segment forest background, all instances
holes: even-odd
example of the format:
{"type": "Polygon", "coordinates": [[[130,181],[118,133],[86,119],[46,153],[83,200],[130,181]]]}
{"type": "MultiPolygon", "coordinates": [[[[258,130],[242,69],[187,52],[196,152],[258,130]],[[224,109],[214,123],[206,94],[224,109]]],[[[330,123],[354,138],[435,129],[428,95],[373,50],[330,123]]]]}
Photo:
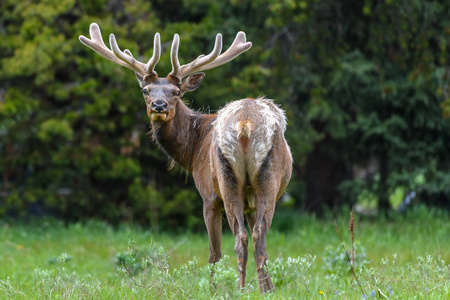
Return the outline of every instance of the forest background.
{"type": "Polygon", "coordinates": [[[121,47],[129,49],[143,61],[151,57],[154,33],[161,32],[163,53],[156,71],[163,76],[171,70],[169,51],[174,32],[181,35],[179,56],[183,64],[212,49],[216,32],[224,35],[224,48],[229,46],[238,31],[243,30],[253,44],[252,48],[232,62],[208,72],[200,88],[184,97],[192,109],[214,112],[231,100],[264,95],[275,100],[287,112],[288,128],[286,133],[295,161],[293,179],[277,208],[317,213],[356,205],[366,211],[387,213],[404,207],[404,199],[450,209],[450,88],[450,1],[400,0],[359,1],[343,0],[243,0],[221,1],[195,0],[114,1],[98,0],[2,0],[0,7],[0,217],[20,217],[32,215],[49,215],[71,221],[99,218],[111,223],[134,222],[154,228],[178,228],[203,229],[202,203],[191,178],[178,166],[169,172],[169,160],[151,139],[149,123],[141,93],[133,72],[107,61],[80,43],[77,36],[88,35],[91,22],[99,23],[105,42],[110,32],[115,34],[121,47]]]}

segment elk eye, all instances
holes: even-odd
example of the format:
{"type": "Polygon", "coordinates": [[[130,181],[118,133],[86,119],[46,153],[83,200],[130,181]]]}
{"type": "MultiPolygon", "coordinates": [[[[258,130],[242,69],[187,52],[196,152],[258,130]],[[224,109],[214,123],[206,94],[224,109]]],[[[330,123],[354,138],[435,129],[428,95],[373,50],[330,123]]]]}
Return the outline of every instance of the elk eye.
{"type": "Polygon", "coordinates": [[[148,94],[148,91],[146,89],[142,89],[143,94],[146,95],[148,94]]]}
{"type": "Polygon", "coordinates": [[[180,90],[174,92],[175,97],[176,96],[178,96],[182,93],[179,91],[180,90]]]}

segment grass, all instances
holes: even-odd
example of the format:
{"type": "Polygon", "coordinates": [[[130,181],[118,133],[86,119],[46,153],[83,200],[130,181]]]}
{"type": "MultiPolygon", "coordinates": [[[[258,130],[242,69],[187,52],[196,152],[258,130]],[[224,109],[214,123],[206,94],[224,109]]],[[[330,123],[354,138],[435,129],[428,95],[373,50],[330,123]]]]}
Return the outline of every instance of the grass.
{"type": "MultiPolygon", "coordinates": [[[[114,228],[102,222],[90,222],[65,225],[55,220],[34,222],[30,224],[0,223],[0,299],[62,299],[183,298],[205,299],[212,298],[252,298],[361,299],[365,298],[390,299],[448,299],[450,295],[450,234],[449,215],[438,211],[429,211],[424,208],[417,208],[404,215],[397,216],[390,220],[356,218],[355,228],[355,273],[361,284],[361,289],[353,278],[352,273],[332,218],[318,219],[312,216],[278,212],[267,238],[268,253],[271,261],[268,267],[276,288],[276,292],[261,296],[258,291],[253,253],[249,253],[247,280],[248,286],[243,292],[238,292],[236,281],[237,276],[234,250],[234,237],[228,232],[224,233],[222,245],[223,260],[215,266],[216,290],[210,286],[210,267],[208,263],[208,235],[189,233],[176,235],[167,233],[156,234],[138,227],[124,225],[118,228],[114,228]]],[[[348,230],[348,213],[336,220],[345,246],[350,255],[352,248],[351,235],[348,230]]]]}

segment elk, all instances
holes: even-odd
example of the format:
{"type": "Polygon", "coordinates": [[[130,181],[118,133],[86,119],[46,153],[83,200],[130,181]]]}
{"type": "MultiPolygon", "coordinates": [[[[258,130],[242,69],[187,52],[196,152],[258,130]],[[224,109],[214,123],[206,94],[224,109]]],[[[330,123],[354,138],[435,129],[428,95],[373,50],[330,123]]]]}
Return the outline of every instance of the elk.
{"type": "Polygon", "coordinates": [[[192,174],[197,188],[203,200],[203,213],[209,238],[209,262],[214,264],[221,258],[222,218],[224,209],[231,230],[235,237],[235,247],[239,276],[239,289],[244,288],[248,255],[248,235],[245,225],[245,214],[251,233],[260,291],[267,292],[273,289],[272,281],[264,269],[268,256],[266,250],[266,235],[271,225],[276,203],[284,191],[291,177],[293,160],[289,147],[284,137],[286,126],[285,113],[269,99],[261,98],[254,99],[248,98],[231,102],[214,114],[205,114],[191,109],[180,99],[185,93],[197,89],[205,75],[202,71],[217,67],[230,61],[250,48],[252,44],[246,41],[245,32],[239,32],[229,49],[222,54],[222,35],[217,34],[213,51],[208,55],[202,55],[190,63],[180,66],[178,58],[179,36],[175,34],[171,49],[172,70],[166,78],[159,78],[154,69],[160,58],[161,52],[160,34],[155,33],[153,57],[145,64],[135,59],[129,50],[121,51],[113,34],[110,35],[110,49],[104,45],[99,26],[93,22],[90,27],[90,39],[80,35],[80,41],[106,59],[135,71],[136,75],[144,96],[148,115],[151,121],[154,140],[162,147],[169,156],[192,174]]]}

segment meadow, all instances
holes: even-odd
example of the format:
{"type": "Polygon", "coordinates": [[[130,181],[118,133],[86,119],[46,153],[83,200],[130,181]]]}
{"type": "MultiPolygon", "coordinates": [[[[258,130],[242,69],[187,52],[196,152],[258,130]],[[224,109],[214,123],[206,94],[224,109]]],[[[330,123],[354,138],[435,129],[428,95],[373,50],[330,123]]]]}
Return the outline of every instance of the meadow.
{"type": "Polygon", "coordinates": [[[0,221],[0,299],[7,299],[261,299],[436,299],[450,299],[450,225],[448,213],[419,207],[387,220],[379,217],[369,218],[356,215],[354,226],[354,243],[349,232],[349,213],[344,213],[335,221],[333,217],[317,218],[313,216],[276,211],[274,223],[267,237],[267,242],[270,261],[267,267],[276,287],[274,292],[261,296],[258,289],[252,251],[250,249],[246,288],[242,291],[237,290],[236,258],[234,252],[234,237],[225,229],[222,246],[223,259],[213,267],[208,264],[208,241],[206,233],[184,233],[156,232],[130,224],[113,227],[101,221],[67,224],[54,220],[37,220],[19,223],[0,221]],[[349,261],[354,263],[353,273],[349,261]],[[215,273],[211,280],[211,274],[213,268],[215,273]],[[336,231],[337,225],[342,239],[336,231]]]}

